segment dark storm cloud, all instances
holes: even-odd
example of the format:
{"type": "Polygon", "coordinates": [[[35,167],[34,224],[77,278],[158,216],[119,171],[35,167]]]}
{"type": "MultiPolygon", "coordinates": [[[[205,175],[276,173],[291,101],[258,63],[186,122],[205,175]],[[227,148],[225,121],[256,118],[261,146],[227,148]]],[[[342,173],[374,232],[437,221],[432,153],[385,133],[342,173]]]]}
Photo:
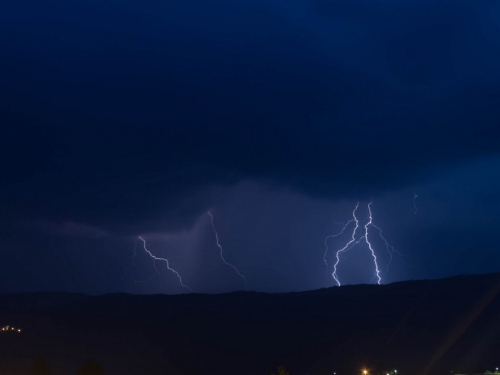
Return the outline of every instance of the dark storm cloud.
{"type": "Polygon", "coordinates": [[[313,1],[267,2],[225,1],[208,2],[194,1],[152,1],[145,4],[109,1],[4,1],[0,6],[0,112],[3,132],[0,142],[2,162],[0,200],[6,216],[82,223],[111,230],[134,231],[189,224],[196,214],[209,206],[208,185],[233,183],[242,178],[287,185],[316,197],[365,196],[418,180],[427,173],[439,173],[441,167],[499,152],[500,90],[500,6],[495,1],[313,1]]]}

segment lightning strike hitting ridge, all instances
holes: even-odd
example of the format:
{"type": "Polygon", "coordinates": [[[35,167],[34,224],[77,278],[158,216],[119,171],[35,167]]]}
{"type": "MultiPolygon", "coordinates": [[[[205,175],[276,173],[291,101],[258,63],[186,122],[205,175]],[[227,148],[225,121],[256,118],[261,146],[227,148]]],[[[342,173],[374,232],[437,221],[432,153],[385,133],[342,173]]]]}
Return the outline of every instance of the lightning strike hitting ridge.
{"type": "Polygon", "coordinates": [[[372,201],[368,204],[369,220],[365,226],[365,240],[368,245],[370,251],[372,255],[374,261],[376,276],[378,280],[376,283],[380,285],[381,281],[380,272],[378,265],[377,258],[374,250],[371,243],[370,242],[368,236],[368,227],[372,224],[373,220],[372,215],[371,206],[373,202],[372,201]]]}
{"type": "Polygon", "coordinates": [[[214,218],[210,211],[207,212],[210,217],[210,218],[212,229],[214,233],[216,241],[216,244],[220,251],[220,256],[223,262],[228,266],[234,269],[235,272],[242,278],[245,283],[245,289],[247,288],[248,284],[246,279],[244,275],[240,273],[240,271],[232,264],[226,261],[223,255],[223,249],[221,245],[220,245],[218,233],[215,228],[214,222],[214,218]]]}
{"type": "Polygon", "coordinates": [[[167,269],[174,273],[177,277],[178,278],[181,285],[182,286],[192,292],[192,289],[183,283],[182,279],[178,272],[174,269],[170,267],[168,259],[164,258],[157,257],[150,252],[147,248],[146,242],[141,236],[137,237],[143,242],[143,247],[147,254],[154,260],[154,264],[155,272],[152,277],[151,277],[143,282],[145,282],[149,281],[159,273],[158,269],[156,267],[156,260],[160,260],[165,262],[167,266],[167,269]]]}
{"type": "Polygon", "coordinates": [[[356,216],[356,212],[359,206],[359,201],[356,205],[355,209],[353,211],[353,219],[352,219],[355,223],[355,227],[352,234],[351,240],[341,249],[336,252],[336,261],[334,265],[334,271],[332,275],[339,287],[341,285],[339,280],[337,276],[337,267],[340,261],[340,257],[339,257],[341,253],[349,249],[352,244],[356,242],[355,236],[357,230],[359,226],[359,222],[356,216]]]}
{"type": "MultiPolygon", "coordinates": [[[[381,285],[382,279],[377,257],[374,249],[369,237],[370,232],[368,228],[372,227],[376,229],[380,238],[385,244],[390,257],[389,261],[387,265],[387,270],[393,258],[393,253],[403,256],[391,246],[383,235],[382,231],[378,226],[373,223],[373,218],[372,207],[373,202],[371,201],[368,205],[368,215],[366,224],[364,226],[364,234],[358,239],[356,239],[356,234],[360,225],[359,220],[356,215],[356,213],[359,207],[359,202],[357,203],[355,208],[353,211],[353,219],[349,220],[343,227],[341,232],[334,235],[328,236],[325,240],[325,246],[329,238],[333,238],[345,232],[345,231],[350,223],[354,222],[355,226],[352,233],[351,238],[343,247],[336,252],[336,261],[334,265],[332,276],[339,287],[341,285],[337,273],[337,267],[340,262],[340,258],[342,254],[361,242],[364,241],[367,245],[373,259],[375,270],[374,278],[377,278],[377,284],[381,285]]],[[[324,255],[325,264],[327,264],[326,258],[328,249],[328,245],[324,255]]]]}

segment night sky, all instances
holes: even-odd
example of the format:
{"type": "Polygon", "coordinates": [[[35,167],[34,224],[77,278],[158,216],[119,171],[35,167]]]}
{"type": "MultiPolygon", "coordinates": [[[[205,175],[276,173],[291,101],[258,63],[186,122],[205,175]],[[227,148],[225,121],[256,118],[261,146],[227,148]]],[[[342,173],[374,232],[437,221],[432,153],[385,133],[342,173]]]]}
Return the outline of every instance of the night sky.
{"type": "MultiPolygon", "coordinates": [[[[152,254],[167,258],[193,292],[217,293],[245,289],[244,281],[221,260],[207,210],[212,213],[226,260],[236,266],[248,281],[248,290],[279,292],[315,289],[336,285],[332,277],[334,253],[348,241],[351,233],[328,240],[327,266],[324,261],[325,237],[339,232],[359,200],[358,218],[366,225],[367,205],[372,198],[373,220],[397,252],[391,260],[383,242],[374,233],[372,242],[380,267],[382,282],[500,271],[500,1],[442,0],[99,0],[5,0],[0,2],[0,292],[55,291],[85,292],[186,293],[166,264],[149,259],[138,236],[143,236],[152,254]]],[[[343,283],[374,283],[374,266],[367,246],[362,244],[345,253],[337,271],[343,283]]]]}

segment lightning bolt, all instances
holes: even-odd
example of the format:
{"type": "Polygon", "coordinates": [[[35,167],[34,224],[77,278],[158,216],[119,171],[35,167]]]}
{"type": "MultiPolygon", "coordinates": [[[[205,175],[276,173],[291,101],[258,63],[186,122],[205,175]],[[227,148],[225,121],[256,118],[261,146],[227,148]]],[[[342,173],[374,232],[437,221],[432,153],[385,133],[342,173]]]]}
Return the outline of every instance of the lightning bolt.
{"type": "Polygon", "coordinates": [[[354,219],[350,219],[347,223],[343,224],[344,223],[338,223],[343,225],[341,231],[336,234],[327,236],[325,239],[325,250],[323,259],[326,267],[327,266],[328,267],[327,255],[329,250],[328,241],[328,239],[332,239],[341,235],[344,234],[345,231],[349,225],[353,222],[354,222],[354,219]]]}
{"type": "Polygon", "coordinates": [[[367,206],[368,210],[368,217],[364,220],[368,220],[364,226],[364,234],[356,240],[356,236],[360,223],[356,215],[356,213],[359,207],[359,201],[356,205],[352,214],[354,219],[350,219],[347,223],[343,225],[341,232],[334,235],[328,236],[325,240],[325,244],[327,248],[324,254],[324,260],[327,265],[327,261],[326,259],[328,250],[327,241],[330,238],[334,238],[345,232],[349,225],[353,222],[356,224],[352,232],[351,239],[340,249],[335,252],[336,260],[333,269],[332,276],[339,287],[341,285],[337,273],[337,268],[340,262],[342,253],[346,252],[358,244],[364,241],[367,245],[374,262],[375,269],[375,273],[372,280],[376,278],[379,286],[382,282],[381,272],[380,270],[376,253],[370,239],[370,228],[376,229],[380,238],[384,243],[389,254],[390,258],[387,267],[387,271],[393,259],[393,252],[401,256],[403,255],[395,250],[393,246],[392,247],[384,236],[381,228],[374,224],[372,208],[373,201],[370,201],[367,206]]]}
{"type": "Polygon", "coordinates": [[[154,263],[155,273],[148,279],[140,282],[146,282],[150,280],[156,276],[159,272],[157,268],[156,267],[156,262],[159,261],[163,261],[167,264],[167,269],[174,273],[177,277],[179,279],[180,285],[192,292],[192,289],[183,283],[182,279],[180,275],[175,269],[171,268],[169,262],[167,258],[163,258],[157,257],[150,252],[147,248],[146,240],[143,237],[139,236],[138,237],[143,243],[143,247],[147,254],[154,260],[154,263]]]}
{"type": "Polygon", "coordinates": [[[369,220],[365,226],[365,233],[364,237],[367,244],[372,255],[374,261],[376,276],[378,280],[376,284],[380,285],[382,279],[381,278],[376,255],[371,243],[369,240],[368,235],[368,228],[370,225],[373,226],[373,220],[372,215],[371,206],[373,202],[372,201],[368,204],[369,220]]]}
{"type": "Polygon", "coordinates": [[[414,214],[417,215],[418,211],[417,205],[416,204],[416,200],[418,197],[418,196],[415,191],[414,189],[413,192],[413,202],[414,210],[414,214]]]}
{"type": "Polygon", "coordinates": [[[356,232],[359,226],[359,222],[356,216],[356,212],[359,206],[359,201],[356,205],[355,209],[353,211],[353,219],[350,219],[355,222],[355,227],[352,233],[352,235],[351,239],[344,247],[337,251],[335,255],[336,257],[336,261],[334,265],[334,270],[332,274],[333,277],[339,286],[341,285],[337,275],[337,267],[340,262],[340,254],[348,250],[351,246],[351,245],[355,244],[356,240],[355,238],[356,232]]]}
{"type": "Polygon", "coordinates": [[[212,229],[214,233],[216,241],[216,244],[220,251],[220,256],[222,260],[225,264],[233,269],[238,275],[238,276],[242,278],[245,283],[245,289],[247,288],[248,284],[246,279],[244,275],[239,271],[237,267],[236,267],[232,264],[226,261],[223,254],[223,249],[221,245],[220,245],[218,233],[216,230],[214,223],[214,218],[210,211],[207,212],[210,217],[210,218],[212,229]]]}

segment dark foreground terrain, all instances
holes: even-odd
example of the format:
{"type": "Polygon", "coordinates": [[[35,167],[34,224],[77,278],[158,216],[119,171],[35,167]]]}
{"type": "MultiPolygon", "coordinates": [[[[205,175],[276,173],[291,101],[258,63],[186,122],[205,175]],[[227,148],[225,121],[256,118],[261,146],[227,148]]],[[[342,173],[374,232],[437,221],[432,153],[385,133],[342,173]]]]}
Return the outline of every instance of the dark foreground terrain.
{"type": "Polygon", "coordinates": [[[311,374],[359,374],[362,367],[367,366],[373,375],[397,368],[399,374],[440,374],[492,370],[500,364],[500,273],[427,281],[412,281],[380,286],[369,285],[347,286],[299,293],[269,294],[246,292],[212,295],[191,294],[178,296],[113,294],[98,296],[57,293],[41,293],[14,295],[0,295],[0,326],[10,325],[22,328],[22,333],[0,331],[0,375],[29,374],[34,357],[44,356],[52,366],[54,375],[75,375],[79,365],[88,358],[102,364],[106,375],[202,374],[206,375],[253,374],[267,375],[281,363],[294,375],[311,374]]]}

